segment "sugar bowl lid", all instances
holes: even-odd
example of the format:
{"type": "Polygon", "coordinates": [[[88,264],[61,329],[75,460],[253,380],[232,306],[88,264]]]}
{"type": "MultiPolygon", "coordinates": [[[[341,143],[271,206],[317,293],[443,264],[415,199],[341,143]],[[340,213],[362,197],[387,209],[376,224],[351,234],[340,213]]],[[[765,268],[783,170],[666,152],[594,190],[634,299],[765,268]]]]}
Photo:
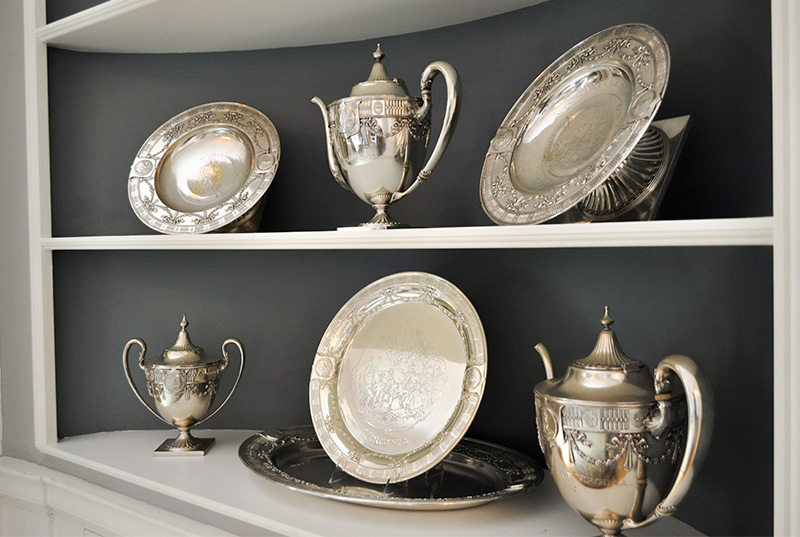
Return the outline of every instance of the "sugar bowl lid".
{"type": "Polygon", "coordinates": [[[186,329],[188,323],[185,313],[180,324],[181,328],[176,341],[173,345],[165,349],[160,356],[151,360],[145,360],[145,365],[158,366],[186,366],[191,367],[205,365],[217,362],[222,360],[207,356],[203,348],[193,344],[186,329]]]}
{"type": "Polygon", "coordinates": [[[385,95],[404,97],[408,97],[409,95],[404,81],[400,79],[390,79],[382,62],[382,60],[385,56],[381,50],[379,43],[376,50],[372,55],[375,61],[369,76],[367,80],[353,86],[350,97],[360,96],[385,95]]]}
{"type": "Polygon", "coordinates": [[[595,347],[589,355],[569,365],[564,376],[559,379],[549,379],[536,384],[535,394],[567,400],[574,400],[586,402],[618,403],[651,403],[654,396],[654,388],[652,375],[644,362],[630,357],[623,352],[615,333],[609,326],[615,321],[610,317],[606,306],[604,316],[600,321],[604,328],[599,334],[595,347]]]}

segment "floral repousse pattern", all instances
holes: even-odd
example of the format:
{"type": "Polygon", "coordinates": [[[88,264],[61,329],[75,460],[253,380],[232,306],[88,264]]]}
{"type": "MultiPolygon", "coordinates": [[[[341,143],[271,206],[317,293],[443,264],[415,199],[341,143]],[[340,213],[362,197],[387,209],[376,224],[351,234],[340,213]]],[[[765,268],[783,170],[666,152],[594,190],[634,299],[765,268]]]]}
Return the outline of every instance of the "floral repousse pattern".
{"type": "Polygon", "coordinates": [[[555,62],[536,79],[515,104],[501,125],[487,152],[481,178],[481,197],[484,208],[491,219],[500,224],[528,224],[546,221],[575,204],[599,184],[605,176],[619,166],[649,123],[660,101],[666,82],[669,60],[665,44],[647,27],[640,25],[623,25],[599,33],[573,48],[555,62]],[[642,109],[633,110],[620,131],[606,148],[591,169],[548,191],[535,194],[520,190],[512,181],[510,163],[523,135],[546,103],[551,93],[583,67],[609,61],[621,62],[628,67],[633,77],[634,106],[642,109]],[[508,141],[510,132],[514,136],[513,144],[508,141]]]}
{"type": "Polygon", "coordinates": [[[278,166],[280,154],[280,144],[277,132],[268,118],[255,109],[236,103],[212,103],[193,108],[176,116],[163,125],[144,143],[132,165],[128,185],[129,200],[138,217],[148,226],[163,233],[202,233],[219,230],[235,222],[253,208],[270,186],[278,166]],[[238,192],[212,209],[195,212],[179,212],[165,205],[158,196],[156,182],[160,160],[165,158],[174,143],[197,128],[216,124],[233,127],[246,136],[256,151],[255,159],[258,164],[251,172],[245,183],[238,192]]]}

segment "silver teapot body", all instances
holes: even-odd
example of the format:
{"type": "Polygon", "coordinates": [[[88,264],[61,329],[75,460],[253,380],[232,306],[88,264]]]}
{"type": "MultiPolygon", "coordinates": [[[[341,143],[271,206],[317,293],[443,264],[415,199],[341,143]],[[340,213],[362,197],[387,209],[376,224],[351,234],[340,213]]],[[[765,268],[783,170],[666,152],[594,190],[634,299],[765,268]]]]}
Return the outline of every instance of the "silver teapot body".
{"type": "Polygon", "coordinates": [[[381,63],[383,56],[379,47],[374,55],[376,62],[369,80],[354,86],[351,96],[337,100],[326,106],[318,96],[312,99],[322,112],[327,137],[327,154],[330,171],[339,184],[376,210],[375,217],[360,226],[378,229],[404,226],[387,215],[388,206],[412,192],[429,177],[447,147],[458,117],[460,84],[456,70],[448,62],[436,61],[427,66],[421,77],[421,98],[409,97],[403,81],[396,79],[390,81],[381,63]],[[447,89],[447,102],[441,131],[427,162],[425,158],[431,130],[431,85],[437,73],[443,75],[447,89]]]}
{"type": "Polygon", "coordinates": [[[689,357],[674,355],[661,360],[652,376],[643,363],[626,357],[617,346],[616,338],[607,327],[591,356],[570,365],[564,377],[557,379],[553,377],[551,361],[545,348],[541,344],[537,346],[549,378],[537,384],[534,390],[539,442],[558,490],[570,506],[607,536],[619,535],[622,530],[638,528],[673,514],[688,490],[707,452],[713,421],[713,404],[711,388],[705,373],[689,357]]]}

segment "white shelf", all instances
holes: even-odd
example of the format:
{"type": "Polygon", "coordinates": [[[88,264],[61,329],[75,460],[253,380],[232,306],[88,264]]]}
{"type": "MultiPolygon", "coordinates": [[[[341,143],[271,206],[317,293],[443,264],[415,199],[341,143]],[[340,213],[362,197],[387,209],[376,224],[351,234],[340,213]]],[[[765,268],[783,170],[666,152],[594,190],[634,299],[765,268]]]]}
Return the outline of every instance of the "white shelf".
{"type": "Polygon", "coordinates": [[[308,249],[388,249],[549,248],[672,246],[726,246],[773,245],[773,220],[770,216],[761,218],[638,222],[628,222],[501,227],[464,227],[417,229],[371,230],[354,229],[331,231],[288,232],[244,234],[102,236],[49,238],[41,239],[42,246],[49,250],[285,250],[308,249]]]}
{"type": "Polygon", "coordinates": [[[201,52],[262,49],[348,42],[431,29],[472,21],[533,5],[543,0],[439,0],[432,2],[424,0],[284,0],[267,2],[260,0],[111,0],[95,7],[38,28],[35,34],[39,41],[56,47],[93,52],[139,53],[201,52]]]}
{"type": "MultiPolygon", "coordinates": [[[[214,436],[217,442],[206,456],[186,458],[154,458],[151,451],[170,435],[170,430],[99,433],[65,439],[56,444],[39,447],[47,455],[66,460],[209,510],[283,535],[302,536],[337,536],[366,537],[398,535],[399,530],[404,537],[436,535],[440,537],[484,537],[492,535],[516,535],[591,536],[598,531],[569,508],[556,491],[553,480],[546,476],[540,485],[522,494],[469,509],[431,512],[393,510],[362,506],[316,497],[291,490],[257,475],[238,460],[238,446],[255,431],[214,430],[196,432],[197,436],[214,436]]],[[[667,517],[654,524],[635,531],[641,537],[660,535],[685,536],[703,535],[691,527],[672,517],[667,517]]]]}

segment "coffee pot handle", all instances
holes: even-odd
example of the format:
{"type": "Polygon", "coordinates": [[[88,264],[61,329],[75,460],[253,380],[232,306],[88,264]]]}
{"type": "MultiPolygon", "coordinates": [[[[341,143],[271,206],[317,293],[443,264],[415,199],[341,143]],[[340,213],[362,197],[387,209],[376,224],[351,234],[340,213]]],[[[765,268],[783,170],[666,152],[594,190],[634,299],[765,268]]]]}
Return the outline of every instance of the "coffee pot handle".
{"type": "Polygon", "coordinates": [[[146,344],[142,339],[136,338],[132,338],[124,347],[122,359],[126,377],[130,386],[139,400],[152,414],[165,423],[172,425],[159,414],[144,400],[133,381],[129,368],[128,359],[129,349],[135,344],[139,345],[141,349],[138,360],[139,367],[144,370],[144,362],[146,350],[146,344]]]}
{"type": "Polygon", "coordinates": [[[705,457],[711,439],[714,416],[713,392],[707,376],[703,369],[687,356],[673,355],[662,360],[655,369],[654,374],[659,411],[663,414],[670,404],[671,390],[671,379],[675,374],[683,384],[686,399],[688,424],[685,451],[675,480],[670,491],[651,514],[645,519],[639,522],[626,520],[623,529],[633,529],[647,525],[662,517],[673,515],[679,503],[687,493],[705,457]]]}
{"type": "Polygon", "coordinates": [[[240,354],[239,369],[237,377],[230,391],[224,401],[210,414],[198,422],[193,426],[196,426],[204,422],[214,416],[230,399],[237,387],[242,376],[245,360],[245,355],[243,347],[240,341],[234,338],[228,338],[222,343],[223,364],[221,368],[221,371],[228,367],[229,359],[226,347],[230,344],[234,344],[239,350],[240,354]]]}
{"type": "Polygon", "coordinates": [[[461,83],[456,70],[449,63],[442,61],[434,61],[426,67],[421,76],[421,87],[423,103],[420,111],[423,116],[430,110],[431,100],[431,88],[433,80],[439,72],[443,75],[447,91],[447,102],[441,131],[429,158],[420,171],[415,181],[404,191],[395,192],[392,196],[390,204],[413,192],[421,183],[428,179],[444,152],[449,142],[457,122],[460,109],[460,103],[461,83]]]}

